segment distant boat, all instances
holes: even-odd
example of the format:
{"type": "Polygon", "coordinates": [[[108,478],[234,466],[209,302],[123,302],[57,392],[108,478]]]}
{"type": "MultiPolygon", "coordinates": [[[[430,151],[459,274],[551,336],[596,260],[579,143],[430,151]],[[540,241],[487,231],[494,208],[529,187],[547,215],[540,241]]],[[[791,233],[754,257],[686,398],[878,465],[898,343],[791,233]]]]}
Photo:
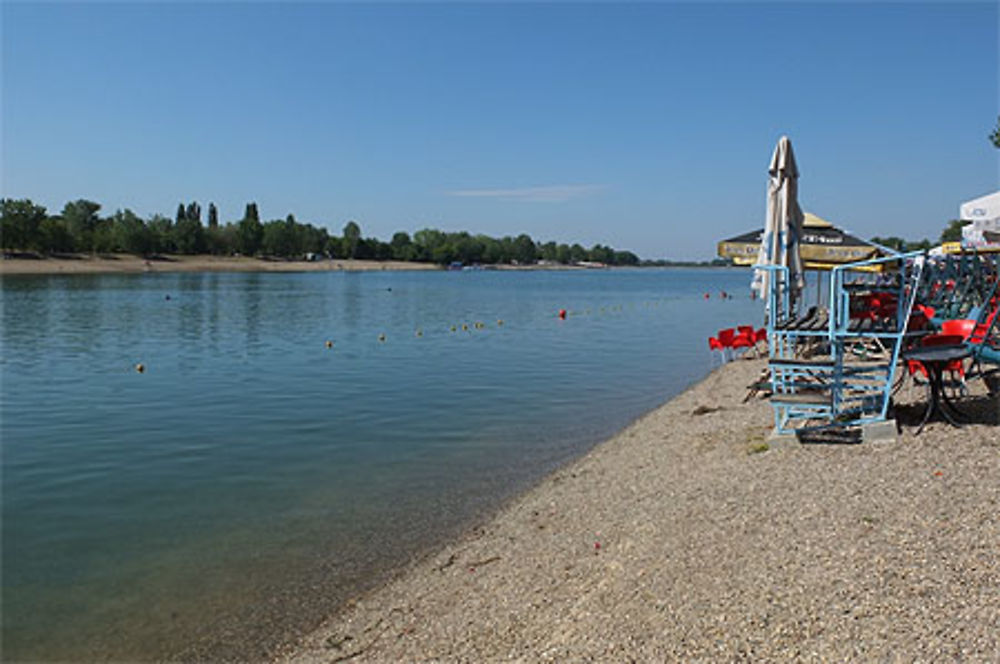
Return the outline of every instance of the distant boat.
{"type": "Polygon", "coordinates": [[[463,263],[460,261],[453,261],[448,265],[447,269],[454,271],[459,271],[463,269],[463,263]]]}

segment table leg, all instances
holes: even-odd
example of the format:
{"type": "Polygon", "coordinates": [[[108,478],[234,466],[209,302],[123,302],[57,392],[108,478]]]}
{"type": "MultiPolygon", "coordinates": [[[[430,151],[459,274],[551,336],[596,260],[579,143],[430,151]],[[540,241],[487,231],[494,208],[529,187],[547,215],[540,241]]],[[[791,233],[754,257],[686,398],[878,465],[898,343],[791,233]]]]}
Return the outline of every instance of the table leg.
{"type": "Polygon", "coordinates": [[[935,409],[941,414],[942,418],[957,428],[963,425],[953,417],[948,411],[947,407],[950,402],[946,394],[943,384],[943,379],[944,365],[936,365],[933,372],[934,390],[935,392],[933,400],[935,409]]]}
{"type": "Polygon", "coordinates": [[[966,422],[970,421],[968,415],[959,408],[952,399],[948,396],[947,391],[943,389],[943,381],[942,383],[942,389],[940,394],[941,400],[939,407],[942,413],[948,412],[947,419],[954,423],[956,418],[966,422]]]}
{"type": "Polygon", "coordinates": [[[927,387],[928,396],[927,399],[927,404],[924,413],[917,429],[914,435],[919,435],[930,418],[935,409],[936,399],[936,388],[933,376],[933,372],[929,369],[929,379],[927,387]]]}

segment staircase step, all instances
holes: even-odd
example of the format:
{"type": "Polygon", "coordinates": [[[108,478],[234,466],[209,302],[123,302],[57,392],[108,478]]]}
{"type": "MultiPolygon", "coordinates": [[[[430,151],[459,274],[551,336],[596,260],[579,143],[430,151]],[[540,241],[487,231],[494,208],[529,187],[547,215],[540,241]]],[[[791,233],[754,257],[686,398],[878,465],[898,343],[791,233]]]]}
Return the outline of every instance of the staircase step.
{"type": "Polygon", "coordinates": [[[803,405],[832,406],[833,399],[832,394],[827,391],[811,390],[805,390],[793,393],[774,393],[771,398],[772,403],[780,404],[803,405]]]}

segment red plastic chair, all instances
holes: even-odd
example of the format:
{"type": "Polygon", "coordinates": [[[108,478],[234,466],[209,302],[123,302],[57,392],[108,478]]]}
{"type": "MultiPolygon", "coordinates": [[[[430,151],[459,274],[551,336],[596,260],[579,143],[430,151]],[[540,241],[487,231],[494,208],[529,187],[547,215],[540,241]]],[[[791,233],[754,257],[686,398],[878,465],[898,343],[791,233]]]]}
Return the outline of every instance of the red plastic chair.
{"type": "Polygon", "coordinates": [[[752,327],[748,327],[749,333],[740,329],[740,331],[734,338],[732,344],[732,349],[746,348],[750,348],[754,346],[754,339],[752,327]]]}
{"type": "Polygon", "coordinates": [[[718,331],[717,336],[719,342],[725,350],[732,351],[734,342],[736,335],[736,329],[731,328],[718,331]]]}
{"type": "Polygon", "coordinates": [[[708,337],[708,344],[710,351],[719,351],[720,355],[720,364],[725,362],[725,348],[719,340],[715,337],[708,337]]]}

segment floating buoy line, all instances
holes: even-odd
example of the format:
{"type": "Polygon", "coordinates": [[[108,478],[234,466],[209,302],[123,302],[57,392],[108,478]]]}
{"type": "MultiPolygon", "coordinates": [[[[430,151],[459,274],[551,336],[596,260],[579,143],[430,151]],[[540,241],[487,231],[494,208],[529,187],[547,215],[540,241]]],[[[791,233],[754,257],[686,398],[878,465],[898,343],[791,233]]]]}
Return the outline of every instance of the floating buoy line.
{"type": "MultiPolygon", "coordinates": [[[[587,317],[616,315],[643,309],[651,309],[669,301],[678,301],[677,297],[669,298],[665,297],[654,300],[621,304],[607,304],[599,306],[594,305],[580,310],[565,308],[553,309],[552,319],[561,323],[574,319],[587,317]]],[[[441,327],[443,335],[456,334],[459,330],[470,334],[505,328],[507,321],[502,318],[497,318],[492,326],[481,320],[455,323],[441,327]]],[[[414,327],[412,339],[426,339],[435,335],[424,326],[414,327]]],[[[389,335],[385,332],[379,332],[374,336],[379,345],[389,344],[389,335]]],[[[328,351],[339,347],[335,339],[329,338],[321,342],[328,351]]],[[[144,363],[138,362],[131,367],[137,373],[145,373],[146,367],[144,363]]],[[[693,296],[701,300],[701,294],[693,296]]]]}

